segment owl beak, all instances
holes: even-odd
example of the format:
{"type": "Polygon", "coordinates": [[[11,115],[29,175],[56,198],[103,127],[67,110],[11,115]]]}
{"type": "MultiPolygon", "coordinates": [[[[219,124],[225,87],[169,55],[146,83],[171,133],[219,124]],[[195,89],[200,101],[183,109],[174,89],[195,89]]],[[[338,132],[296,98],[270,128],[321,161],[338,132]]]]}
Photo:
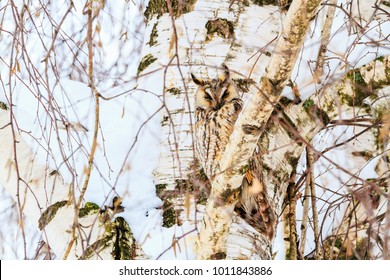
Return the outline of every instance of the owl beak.
{"type": "Polygon", "coordinates": [[[218,103],[215,109],[216,110],[217,110],[221,109],[223,105],[219,103],[218,103]]]}
{"type": "Polygon", "coordinates": [[[217,102],[215,103],[217,103],[215,107],[216,110],[218,110],[222,108],[224,104],[225,103],[220,101],[222,100],[217,100],[217,102]]]}

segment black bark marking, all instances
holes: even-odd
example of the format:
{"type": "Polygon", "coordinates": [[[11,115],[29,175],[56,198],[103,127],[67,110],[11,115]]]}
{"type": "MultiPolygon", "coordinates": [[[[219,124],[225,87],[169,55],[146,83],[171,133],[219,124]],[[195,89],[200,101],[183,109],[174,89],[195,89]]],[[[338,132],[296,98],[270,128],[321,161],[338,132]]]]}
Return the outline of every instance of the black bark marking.
{"type": "Polygon", "coordinates": [[[253,125],[243,125],[242,129],[245,134],[258,135],[260,132],[261,131],[260,127],[253,125]]]}

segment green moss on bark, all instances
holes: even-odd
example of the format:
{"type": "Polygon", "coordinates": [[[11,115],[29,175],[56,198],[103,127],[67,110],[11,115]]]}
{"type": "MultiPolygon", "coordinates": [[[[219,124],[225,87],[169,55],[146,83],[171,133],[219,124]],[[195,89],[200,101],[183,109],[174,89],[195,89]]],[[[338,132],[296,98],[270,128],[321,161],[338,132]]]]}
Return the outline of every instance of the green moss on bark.
{"type": "Polygon", "coordinates": [[[154,55],[149,54],[145,56],[144,56],[139,64],[137,72],[137,76],[138,75],[144,70],[151,64],[158,59],[152,56],[154,55]]]}
{"type": "Polygon", "coordinates": [[[218,252],[210,256],[210,260],[221,260],[226,259],[227,255],[225,252],[218,252]]]}
{"type": "Polygon", "coordinates": [[[241,188],[238,188],[234,189],[229,185],[228,185],[226,190],[221,194],[222,201],[228,204],[231,204],[232,202],[237,200],[240,194],[241,190],[241,188]]]}
{"type": "Polygon", "coordinates": [[[239,90],[244,93],[245,93],[249,92],[251,84],[255,84],[255,81],[251,79],[242,79],[238,78],[236,79],[232,79],[236,85],[239,90]]]}
{"type": "Polygon", "coordinates": [[[173,87],[166,90],[166,91],[174,95],[179,95],[181,94],[181,90],[180,89],[176,87],[173,87]]]}
{"type": "Polygon", "coordinates": [[[313,107],[315,104],[313,100],[309,98],[310,99],[305,100],[303,104],[303,108],[306,110],[307,110],[313,107]]]}
{"type": "Polygon", "coordinates": [[[100,207],[96,204],[91,202],[86,202],[88,203],[85,203],[84,207],[79,210],[79,218],[81,218],[90,214],[99,212],[100,211],[100,207]]]}
{"type": "Polygon", "coordinates": [[[38,226],[40,230],[43,230],[46,226],[46,225],[50,223],[50,222],[55,216],[59,209],[67,205],[67,201],[59,201],[61,202],[57,202],[52,205],[49,206],[42,214],[38,221],[38,226]]]}
{"type": "Polygon", "coordinates": [[[157,40],[156,40],[158,36],[157,29],[158,22],[157,24],[157,22],[153,25],[153,29],[152,27],[150,38],[148,43],[146,43],[150,46],[153,46],[157,44],[157,40]]]}
{"type": "Polygon", "coordinates": [[[106,230],[102,238],[101,238],[88,247],[86,249],[84,255],[79,259],[91,259],[95,255],[100,255],[98,254],[107,248],[112,248],[111,253],[113,259],[118,260],[131,260],[135,258],[136,254],[136,242],[132,232],[126,221],[122,217],[118,217],[112,222],[110,221],[105,224],[105,228],[106,230]]]}
{"type": "Polygon", "coordinates": [[[167,184],[160,184],[156,185],[156,192],[157,196],[163,201],[162,211],[163,209],[163,227],[170,227],[176,224],[180,225],[179,217],[179,213],[181,213],[176,209],[175,208],[176,204],[175,203],[175,198],[177,197],[177,193],[176,190],[170,191],[172,190],[167,190],[167,184]]]}
{"type": "Polygon", "coordinates": [[[234,37],[234,23],[226,19],[220,18],[216,18],[218,19],[206,21],[207,22],[205,26],[206,30],[206,40],[211,40],[214,35],[221,37],[225,39],[230,39],[234,37]]]}
{"type": "Polygon", "coordinates": [[[0,102],[0,109],[7,110],[8,110],[8,107],[6,103],[2,102],[0,102]]]}
{"type": "Polygon", "coordinates": [[[280,0],[253,0],[253,3],[260,6],[269,5],[273,5],[278,6],[280,0]]]}
{"type": "Polygon", "coordinates": [[[167,228],[171,227],[176,224],[179,225],[181,225],[180,220],[179,222],[178,215],[179,213],[176,209],[175,211],[174,204],[169,200],[165,199],[163,205],[163,227],[167,227],[167,228]]]}
{"type": "MultiPolygon", "coordinates": [[[[158,18],[162,16],[164,14],[169,12],[168,2],[164,0],[150,0],[148,5],[144,13],[144,15],[146,19],[146,21],[148,21],[154,17],[158,18]]],[[[171,8],[174,16],[177,17],[181,16],[181,15],[192,11],[194,6],[197,1],[198,0],[171,0],[171,8]]]]}
{"type": "Polygon", "coordinates": [[[295,157],[291,154],[293,153],[286,153],[286,159],[291,166],[293,171],[295,171],[298,165],[299,159],[299,157],[295,157]]]}
{"type": "Polygon", "coordinates": [[[359,70],[358,69],[352,71],[347,74],[347,78],[350,79],[351,82],[353,86],[354,91],[354,95],[352,96],[344,96],[345,100],[349,106],[364,106],[363,102],[367,97],[375,95],[372,90],[372,86],[367,84],[361,74],[359,70]]]}

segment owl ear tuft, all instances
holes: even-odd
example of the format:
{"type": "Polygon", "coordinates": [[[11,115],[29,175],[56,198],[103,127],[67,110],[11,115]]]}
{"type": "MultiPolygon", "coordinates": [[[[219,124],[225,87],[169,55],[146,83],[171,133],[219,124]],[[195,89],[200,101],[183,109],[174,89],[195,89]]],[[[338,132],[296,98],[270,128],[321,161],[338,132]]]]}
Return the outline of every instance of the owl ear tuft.
{"type": "Polygon", "coordinates": [[[192,72],[191,74],[192,80],[193,80],[195,84],[203,86],[204,85],[204,81],[202,79],[198,79],[192,72]]]}
{"type": "Polygon", "coordinates": [[[224,63],[222,63],[221,67],[223,70],[222,76],[221,74],[219,77],[219,78],[221,82],[225,82],[225,81],[229,80],[230,76],[230,71],[226,64],[224,63]]]}

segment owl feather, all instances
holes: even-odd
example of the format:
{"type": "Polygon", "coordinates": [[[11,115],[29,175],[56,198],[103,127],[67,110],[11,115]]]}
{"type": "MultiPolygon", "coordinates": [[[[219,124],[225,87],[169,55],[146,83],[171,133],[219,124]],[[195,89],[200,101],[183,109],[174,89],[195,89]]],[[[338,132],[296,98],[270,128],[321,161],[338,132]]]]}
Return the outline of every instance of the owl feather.
{"type": "MultiPolygon", "coordinates": [[[[198,87],[195,98],[195,114],[196,118],[194,143],[195,153],[197,159],[201,165],[208,179],[212,181],[215,176],[222,171],[219,164],[235,125],[243,106],[243,101],[240,96],[236,86],[230,78],[230,72],[227,66],[223,64],[222,67],[223,72],[220,76],[214,79],[201,79],[191,74],[192,79],[198,87]]],[[[236,206],[237,212],[252,226],[260,232],[266,235],[271,241],[274,235],[275,216],[267,196],[266,189],[262,184],[259,160],[259,155],[255,159],[250,160],[249,169],[245,174],[241,188],[241,196],[239,201],[236,206]]]]}

